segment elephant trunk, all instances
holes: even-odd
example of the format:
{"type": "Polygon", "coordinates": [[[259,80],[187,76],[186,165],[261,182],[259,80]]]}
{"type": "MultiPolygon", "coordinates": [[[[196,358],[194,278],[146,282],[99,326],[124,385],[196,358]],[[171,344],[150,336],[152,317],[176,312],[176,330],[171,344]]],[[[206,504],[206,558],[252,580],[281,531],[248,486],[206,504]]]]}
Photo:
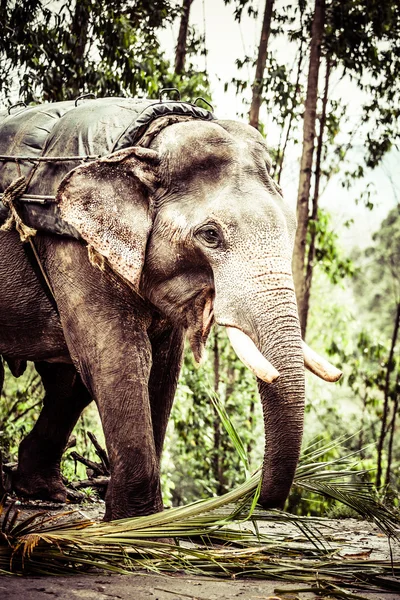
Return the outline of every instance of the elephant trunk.
{"type": "Polygon", "coordinates": [[[293,283],[288,268],[284,273],[274,270],[272,285],[270,277],[260,276],[249,278],[241,284],[244,291],[241,303],[229,300],[226,294],[218,293],[222,286],[217,289],[215,301],[215,315],[217,323],[225,325],[232,344],[242,360],[257,376],[264,417],[265,445],[260,502],[264,508],[282,508],[289,493],[293,480],[300,453],[303,429],[305,391],[304,354],[293,283]],[[235,328],[240,330],[243,338],[249,337],[253,345],[240,344],[241,336],[231,336],[235,328]],[[242,359],[241,353],[246,357],[242,359]],[[249,346],[251,351],[247,352],[249,346]]]}
{"type": "Polygon", "coordinates": [[[283,331],[275,330],[272,334],[270,325],[266,330],[270,332],[261,346],[261,354],[255,346],[247,353],[247,346],[253,343],[246,335],[231,327],[227,327],[228,336],[238,356],[257,376],[259,391],[263,409],[265,437],[265,446],[260,503],[266,508],[282,508],[290,490],[299,457],[303,428],[304,404],[304,360],[299,329],[295,323],[294,327],[286,326],[283,331]],[[245,342],[240,349],[239,342],[243,338],[245,342]],[[263,357],[269,356],[270,361],[263,357]]]}
{"type": "Polygon", "coordinates": [[[258,379],[258,384],[264,419],[265,445],[260,502],[264,508],[282,508],[289,493],[294,477],[300,453],[303,431],[305,392],[305,383],[304,362],[300,329],[297,317],[297,308],[293,297],[292,312],[296,314],[289,320],[286,315],[279,324],[279,318],[267,319],[267,323],[259,325],[262,333],[260,341],[260,349],[279,372],[280,377],[270,384],[258,379]]]}
{"type": "Polygon", "coordinates": [[[299,458],[303,431],[305,390],[304,363],[301,341],[300,329],[296,322],[280,331],[279,326],[276,322],[271,332],[271,326],[264,328],[269,332],[261,342],[261,351],[279,371],[280,375],[278,379],[270,384],[258,379],[258,385],[264,416],[265,447],[260,500],[261,505],[265,508],[283,508],[291,487],[299,458]]]}

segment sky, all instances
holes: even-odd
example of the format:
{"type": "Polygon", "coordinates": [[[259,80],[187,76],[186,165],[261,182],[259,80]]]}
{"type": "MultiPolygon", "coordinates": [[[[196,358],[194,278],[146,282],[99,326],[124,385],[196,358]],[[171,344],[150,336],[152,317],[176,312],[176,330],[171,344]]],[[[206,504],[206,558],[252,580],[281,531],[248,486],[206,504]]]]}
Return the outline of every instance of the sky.
{"type": "MultiPolygon", "coordinates": [[[[258,16],[257,21],[244,13],[240,24],[233,19],[232,6],[225,6],[223,0],[194,0],[191,8],[190,25],[195,26],[198,32],[206,35],[207,58],[199,57],[199,64],[201,68],[207,67],[211,85],[214,110],[217,117],[244,120],[239,115],[247,114],[247,109],[242,97],[237,97],[232,85],[224,92],[224,84],[238,74],[235,64],[237,58],[242,58],[246,54],[254,57],[259,41],[265,0],[258,0],[258,16]]],[[[390,210],[400,202],[400,152],[394,149],[384,159],[381,167],[369,172],[366,178],[355,185],[349,191],[342,188],[339,176],[333,177],[323,194],[320,201],[322,207],[327,207],[332,214],[334,227],[340,234],[341,241],[346,250],[356,246],[365,247],[370,243],[372,234],[390,210]],[[360,197],[367,184],[377,193],[372,196],[374,208],[371,212],[355,201],[360,197]],[[354,224],[347,228],[342,225],[353,218],[354,224]]],[[[345,127],[350,128],[354,126],[361,106],[362,98],[356,87],[347,77],[339,82],[333,82],[333,94],[347,104],[349,120],[345,127]]],[[[299,151],[301,147],[301,128],[299,134],[298,145],[292,148],[288,156],[282,182],[282,186],[286,197],[295,205],[297,196],[299,151]]],[[[173,59],[178,30],[178,22],[161,32],[161,43],[168,56],[173,59]]],[[[279,61],[291,63],[294,59],[290,45],[281,40],[272,42],[279,61]]],[[[267,121],[267,143],[273,143],[274,135],[273,125],[269,122],[266,114],[262,114],[261,118],[267,121]]],[[[251,67],[240,75],[251,79],[253,75],[251,67]]],[[[358,146],[354,152],[354,157],[362,153],[361,138],[358,146]]],[[[281,0],[280,6],[288,1],[281,0]]],[[[248,91],[246,100],[251,99],[248,91]]]]}

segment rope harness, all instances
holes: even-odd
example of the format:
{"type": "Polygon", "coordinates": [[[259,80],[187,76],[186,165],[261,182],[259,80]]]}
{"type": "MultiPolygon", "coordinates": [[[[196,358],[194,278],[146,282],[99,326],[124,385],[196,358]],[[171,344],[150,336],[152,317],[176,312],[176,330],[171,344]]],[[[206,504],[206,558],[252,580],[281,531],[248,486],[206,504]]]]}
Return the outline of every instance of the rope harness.
{"type": "Polygon", "coordinates": [[[0,229],[0,231],[10,231],[15,227],[19,235],[29,261],[39,280],[49,300],[57,314],[59,313],[54,293],[32,238],[36,235],[37,231],[23,223],[17,211],[14,203],[25,191],[29,182],[25,177],[20,176],[9,185],[3,194],[2,202],[9,209],[10,215],[6,221],[0,229]]]}
{"type": "Polygon", "coordinates": [[[12,230],[14,226],[20,236],[20,238],[23,243],[27,241],[37,233],[37,231],[23,223],[23,222],[19,215],[15,206],[15,200],[21,197],[27,188],[28,182],[25,177],[20,176],[11,183],[6,189],[3,194],[2,200],[4,205],[9,209],[10,213],[9,217],[0,229],[2,231],[8,231],[12,230]]]}

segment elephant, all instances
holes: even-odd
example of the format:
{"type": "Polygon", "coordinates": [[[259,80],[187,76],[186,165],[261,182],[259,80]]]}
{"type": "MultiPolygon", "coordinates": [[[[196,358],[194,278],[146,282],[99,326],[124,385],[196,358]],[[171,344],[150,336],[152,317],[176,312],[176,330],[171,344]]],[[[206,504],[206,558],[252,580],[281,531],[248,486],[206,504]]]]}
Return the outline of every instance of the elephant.
{"type": "MultiPolygon", "coordinates": [[[[27,178],[32,194],[54,194],[59,218],[70,229],[68,237],[39,228],[33,240],[53,298],[40,280],[15,228],[0,231],[0,354],[17,376],[27,360],[33,361],[45,388],[43,407],[34,428],[21,443],[13,485],[17,493],[64,502],[67,494],[60,473],[60,460],[74,426],[83,409],[94,399],[99,411],[109,456],[111,476],[107,491],[105,520],[152,514],[163,509],[160,485],[160,458],[180,370],[185,336],[197,362],[201,360],[208,335],[214,323],[225,328],[236,354],[256,376],[264,415],[265,443],[260,502],[265,509],[283,507],[291,487],[299,457],[303,429],[305,389],[305,366],[325,380],[336,381],[341,372],[302,342],[291,265],[297,216],[271,175],[271,160],[263,136],[251,126],[237,121],[184,117],[159,125],[165,116],[152,122],[153,132],[145,145],[133,144],[117,149],[109,140],[100,150],[96,135],[84,137],[73,124],[79,121],[79,109],[62,103],[17,113],[24,132],[29,134],[31,118],[58,113],[50,138],[47,124],[41,156],[57,157],[88,150],[102,155],[77,165],[67,161],[37,163],[35,173],[27,178]],[[59,128],[66,118],[72,124],[68,131],[59,128]]],[[[121,99],[90,100],[90,119],[100,127],[105,111],[112,119],[116,107],[129,101],[121,99]]],[[[0,125],[0,154],[21,153],[21,136],[9,136],[10,127],[0,125]]],[[[22,159],[18,164],[3,162],[3,189],[30,165],[22,159]]],[[[0,359],[0,384],[4,374],[0,359]]]]}

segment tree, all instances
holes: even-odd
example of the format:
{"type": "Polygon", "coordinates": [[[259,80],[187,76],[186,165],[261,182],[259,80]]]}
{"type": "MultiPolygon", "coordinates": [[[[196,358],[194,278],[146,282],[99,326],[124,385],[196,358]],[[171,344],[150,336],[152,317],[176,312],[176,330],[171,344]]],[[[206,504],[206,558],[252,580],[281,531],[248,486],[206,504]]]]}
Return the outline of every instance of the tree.
{"type": "MultiPolygon", "coordinates": [[[[327,88],[329,81],[329,74],[333,69],[342,71],[342,76],[349,75],[365,96],[366,100],[363,106],[360,124],[354,127],[354,131],[360,131],[365,140],[366,152],[363,159],[367,168],[375,168],[392,145],[392,140],[400,135],[400,129],[398,125],[400,89],[393,74],[399,66],[400,48],[399,38],[400,28],[400,6],[390,0],[369,3],[331,0],[327,5],[325,25],[321,32],[322,47],[326,60],[326,75],[320,122],[320,142],[327,122],[327,88]],[[369,83],[365,83],[367,73],[369,83]]],[[[318,202],[321,167],[320,152],[314,165],[313,158],[315,131],[312,126],[313,115],[307,111],[309,99],[315,107],[315,94],[318,90],[314,67],[314,80],[311,85],[315,90],[310,89],[311,63],[317,64],[312,58],[313,46],[311,42],[309,82],[305,107],[303,151],[300,174],[298,202],[298,226],[293,265],[302,331],[305,336],[307,323],[315,246],[315,226],[318,215],[318,202]],[[310,211],[312,169],[315,177],[312,206],[310,211]]],[[[351,148],[353,134],[349,134],[349,142],[337,152],[341,162],[351,148]]],[[[356,178],[364,175],[365,170],[360,164],[350,176],[356,178]]]]}
{"type": "Polygon", "coordinates": [[[365,167],[372,168],[377,166],[386,152],[391,148],[394,140],[399,137],[399,108],[400,88],[397,75],[400,65],[400,4],[391,0],[377,0],[358,2],[351,0],[332,0],[328,7],[327,24],[324,43],[325,51],[335,58],[338,67],[342,68],[344,74],[351,76],[359,89],[365,94],[359,126],[363,128],[366,151],[364,157],[365,167]]]}
{"type": "MultiPolygon", "coordinates": [[[[391,398],[391,379],[392,371],[397,367],[394,359],[400,324],[400,300],[396,308],[396,313],[390,347],[386,368],[385,378],[383,410],[377,451],[378,453],[377,463],[376,484],[377,488],[380,488],[382,475],[382,458],[385,439],[389,431],[388,423],[389,407],[389,402],[391,398]]],[[[387,471],[386,481],[389,482],[390,476],[390,467],[393,444],[393,436],[395,428],[398,404],[398,385],[399,371],[397,375],[393,399],[394,403],[392,422],[390,427],[391,431],[389,450],[388,454],[390,458],[387,471]]]]}
{"type": "Polygon", "coordinates": [[[274,0],[266,0],[263,20],[256,67],[255,79],[252,88],[252,98],[249,116],[249,123],[258,130],[259,126],[259,113],[262,100],[263,80],[264,72],[266,64],[267,56],[268,39],[270,34],[272,13],[274,0]]]}
{"type": "MultiPolygon", "coordinates": [[[[358,435],[354,436],[353,449],[359,450],[365,461],[364,467],[370,470],[371,476],[378,488],[383,484],[396,495],[400,449],[397,439],[400,390],[400,342],[399,338],[400,318],[400,206],[396,206],[382,223],[379,230],[374,234],[371,246],[353,253],[353,259],[357,268],[353,278],[353,290],[356,306],[351,317],[343,320],[344,306],[340,306],[333,318],[335,325],[329,352],[337,355],[345,368],[341,395],[346,398],[348,408],[351,403],[358,408],[360,421],[352,420],[351,434],[358,430],[358,435]]],[[[349,294],[347,289],[347,303],[349,294]]]]}
{"type": "Polygon", "coordinates": [[[400,365],[397,350],[400,322],[400,215],[398,205],[389,214],[373,237],[373,245],[368,248],[363,255],[359,253],[358,258],[362,266],[355,279],[355,292],[361,299],[369,314],[375,316],[370,321],[377,331],[383,331],[388,339],[387,356],[384,362],[380,386],[382,391],[383,399],[377,447],[377,459],[376,486],[380,487],[383,475],[383,459],[385,450],[387,457],[387,465],[385,482],[389,484],[393,447],[393,441],[398,410],[400,365]]]}
{"type": "Polygon", "coordinates": [[[133,4],[127,1],[103,0],[96,2],[85,0],[71,4],[66,2],[60,6],[40,0],[15,2],[4,0],[0,7],[0,19],[3,24],[3,34],[0,40],[0,86],[5,100],[10,98],[14,82],[18,79],[19,99],[29,102],[41,100],[52,101],[72,99],[85,92],[94,92],[98,95],[136,95],[142,91],[154,96],[170,79],[169,65],[161,52],[156,30],[175,18],[176,10],[170,0],[157,0],[150,4],[144,0],[139,0],[133,4]]]}
{"type": "Polygon", "coordinates": [[[184,72],[185,66],[185,61],[187,49],[187,40],[189,24],[189,18],[191,5],[194,0],[183,0],[181,17],[178,38],[175,55],[175,74],[180,75],[184,72]]]}
{"type": "Polygon", "coordinates": [[[325,16],[325,0],[315,0],[315,7],[312,25],[312,33],[308,75],[307,92],[305,105],[303,135],[303,143],[300,170],[297,205],[297,218],[298,222],[293,259],[293,273],[299,310],[300,322],[303,336],[305,335],[306,319],[306,308],[305,300],[306,292],[304,272],[308,223],[309,219],[309,203],[315,139],[316,110],[318,95],[318,81],[322,41],[325,16]]]}
{"type": "Polygon", "coordinates": [[[303,336],[305,336],[309,309],[314,262],[316,254],[317,228],[318,213],[322,164],[321,166],[324,136],[326,124],[328,99],[329,83],[331,72],[331,62],[329,54],[326,59],[325,82],[322,103],[322,112],[319,121],[319,131],[317,141],[317,147],[315,167],[315,173],[311,215],[308,218],[308,230],[309,236],[307,257],[305,258],[306,266],[306,270],[304,280],[304,294],[301,305],[302,309],[300,313],[303,336]]]}

